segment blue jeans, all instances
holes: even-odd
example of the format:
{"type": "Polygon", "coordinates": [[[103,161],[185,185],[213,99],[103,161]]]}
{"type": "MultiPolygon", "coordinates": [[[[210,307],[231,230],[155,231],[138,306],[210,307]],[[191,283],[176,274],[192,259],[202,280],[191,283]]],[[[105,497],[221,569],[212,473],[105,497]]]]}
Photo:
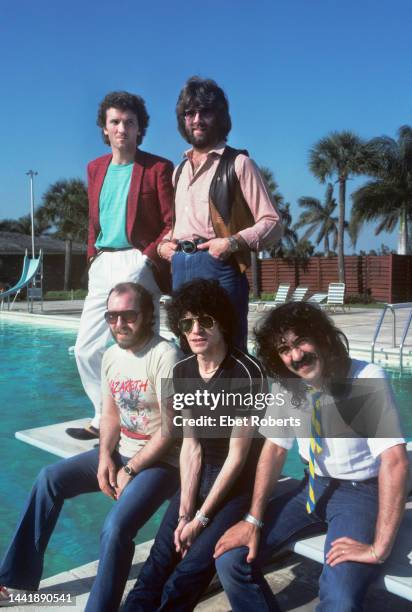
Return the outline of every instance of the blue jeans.
{"type": "Polygon", "coordinates": [[[199,278],[213,280],[217,280],[222,287],[226,290],[238,316],[238,327],[235,340],[235,345],[242,350],[246,350],[247,345],[248,327],[247,321],[248,311],[249,286],[246,274],[241,272],[229,263],[211,256],[208,251],[197,251],[192,254],[187,254],[179,250],[173,257],[171,264],[172,268],[173,290],[176,290],[185,283],[199,278]]]}
{"type": "MultiPolygon", "coordinates": [[[[331,546],[331,542],[340,537],[347,536],[366,543],[373,543],[378,507],[378,486],[376,480],[363,482],[340,481],[328,478],[315,478],[315,496],[318,501],[314,513],[310,515],[306,513],[306,505],[308,486],[305,478],[296,489],[282,497],[271,499],[265,513],[258,558],[251,564],[246,563],[247,547],[234,548],[216,559],[216,567],[219,577],[229,599],[234,612],[249,612],[254,609],[262,612],[279,611],[276,599],[264,578],[260,568],[269,560],[273,553],[284,545],[299,538],[327,530],[325,546],[325,556],[331,546]]],[[[325,564],[320,579],[320,602],[317,608],[318,612],[351,612],[363,610],[362,605],[368,586],[380,569],[377,565],[353,562],[345,562],[333,567],[325,564]]]]}
{"type": "MultiPolygon", "coordinates": [[[[20,519],[13,538],[0,568],[0,584],[19,589],[36,590],[39,585],[43,568],[44,554],[65,499],[71,498],[83,493],[100,491],[97,479],[98,448],[42,468],[35,483],[26,507],[20,519]]],[[[179,480],[177,469],[164,463],[158,463],[139,473],[128,485],[106,518],[100,538],[100,558],[97,575],[86,607],[87,611],[112,612],[118,609],[130,569],[134,551],[133,539],[138,531],[166,499],[170,498],[177,489],[179,480]]],[[[119,467],[128,460],[115,453],[113,458],[119,467]]]]}
{"type": "MultiPolygon", "coordinates": [[[[180,502],[180,492],[176,492],[167,510],[148,558],[143,567],[133,589],[129,594],[122,612],[152,612],[156,611],[185,612],[192,611],[203,592],[215,574],[215,565],[213,557],[215,545],[224,532],[244,515],[250,503],[250,494],[240,493],[227,500],[219,508],[210,524],[198,536],[183,559],[176,552],[174,544],[174,532],[177,526],[180,502]]],[[[198,497],[198,507],[202,504],[221,468],[217,466],[206,465],[203,469],[198,497]]]]}

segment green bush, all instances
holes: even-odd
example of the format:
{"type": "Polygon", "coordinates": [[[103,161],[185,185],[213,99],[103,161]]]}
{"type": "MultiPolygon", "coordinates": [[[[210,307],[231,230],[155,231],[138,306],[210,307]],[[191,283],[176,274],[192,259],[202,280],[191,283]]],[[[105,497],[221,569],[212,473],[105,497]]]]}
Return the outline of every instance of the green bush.
{"type": "MultiPolygon", "coordinates": [[[[268,301],[273,300],[274,298],[274,293],[264,293],[264,292],[260,294],[259,300],[268,301]]],[[[255,299],[251,293],[249,296],[250,301],[252,301],[255,299]]]]}
{"type": "Polygon", "coordinates": [[[348,295],[345,299],[345,303],[350,304],[372,304],[376,303],[376,301],[373,297],[373,296],[368,293],[364,293],[360,294],[356,294],[348,295]]]}
{"type": "Polygon", "coordinates": [[[72,299],[76,300],[85,298],[87,294],[87,290],[81,289],[65,291],[47,291],[44,296],[44,301],[51,300],[72,300],[72,299]]]}

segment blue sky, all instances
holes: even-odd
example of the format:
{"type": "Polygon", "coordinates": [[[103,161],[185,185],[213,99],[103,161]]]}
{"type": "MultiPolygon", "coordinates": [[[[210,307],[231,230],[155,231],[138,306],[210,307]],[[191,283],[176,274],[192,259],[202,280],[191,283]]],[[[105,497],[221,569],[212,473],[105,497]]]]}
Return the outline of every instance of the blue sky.
{"type": "MultiPolygon", "coordinates": [[[[178,162],[186,145],[177,132],[174,110],[177,96],[185,80],[194,73],[213,78],[225,89],[229,99],[233,125],[229,143],[248,150],[257,163],[271,168],[286,200],[291,203],[295,221],[298,215],[296,201],[302,194],[322,198],[325,190],[310,173],[307,166],[308,151],[315,142],[333,130],[351,129],[365,138],[386,134],[394,137],[401,124],[412,124],[411,0],[253,0],[158,1],[149,3],[136,0],[77,0],[54,2],[47,0],[0,1],[0,58],[2,81],[1,109],[3,145],[0,168],[0,218],[17,217],[29,211],[29,185],[25,172],[32,168],[40,172],[35,181],[36,203],[50,184],[61,178],[84,177],[87,161],[107,152],[95,123],[97,104],[109,90],[124,89],[141,94],[145,99],[152,120],[142,147],[178,162]]],[[[396,234],[374,238],[372,225],[364,230],[357,247],[367,249],[385,243],[392,247],[396,245],[396,234]]],[[[348,192],[364,181],[359,179],[349,182],[348,192]]]]}

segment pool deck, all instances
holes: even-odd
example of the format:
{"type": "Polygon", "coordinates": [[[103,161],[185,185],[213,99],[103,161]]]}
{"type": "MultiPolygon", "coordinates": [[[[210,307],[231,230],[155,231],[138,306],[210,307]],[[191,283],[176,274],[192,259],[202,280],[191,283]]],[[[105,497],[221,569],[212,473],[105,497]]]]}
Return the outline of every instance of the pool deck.
{"type": "MultiPolygon", "coordinates": [[[[278,594],[279,603],[283,611],[296,612],[312,612],[318,602],[317,586],[321,568],[320,564],[293,553],[284,553],[269,569],[267,578],[274,592],[278,594]]],[[[79,426],[89,420],[84,419],[16,432],[16,438],[62,457],[68,457],[94,447],[97,441],[77,441],[68,437],[64,430],[69,426],[79,426]]],[[[35,313],[27,314],[27,305],[23,302],[16,303],[12,312],[0,311],[0,318],[38,324],[77,329],[83,303],[79,300],[71,302],[45,302],[43,314],[39,312],[39,306],[35,304],[35,313]]],[[[369,359],[371,340],[382,310],[376,309],[353,309],[349,312],[332,314],[335,323],[347,335],[353,356],[369,359]]],[[[76,604],[71,606],[59,605],[59,610],[80,612],[84,609],[97,568],[97,561],[85,565],[43,580],[40,589],[40,593],[70,593],[76,597],[76,604]]],[[[372,589],[368,596],[365,607],[365,612],[405,612],[411,604],[400,598],[378,589],[372,589]]],[[[392,326],[389,316],[382,329],[381,339],[377,346],[375,362],[392,366],[396,361],[397,350],[391,349],[392,326]]],[[[196,612],[228,612],[230,606],[224,593],[214,587],[196,608],[196,612]]],[[[137,545],[130,576],[125,592],[125,597],[132,586],[143,562],[147,556],[152,542],[137,545]]],[[[52,612],[56,606],[34,605],[13,607],[17,611],[52,612]]],[[[404,365],[412,368],[412,332],[404,350],[404,365]]],[[[400,311],[398,319],[397,343],[408,313],[400,311]]],[[[249,317],[250,332],[262,313],[250,312],[249,317]]],[[[161,309],[161,333],[165,331],[164,309],[161,309]]]]}

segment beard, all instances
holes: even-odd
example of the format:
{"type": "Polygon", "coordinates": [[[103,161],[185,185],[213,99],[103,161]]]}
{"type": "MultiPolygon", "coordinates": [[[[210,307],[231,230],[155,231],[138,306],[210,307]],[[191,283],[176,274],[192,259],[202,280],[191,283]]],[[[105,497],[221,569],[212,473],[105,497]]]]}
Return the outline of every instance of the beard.
{"type": "Polygon", "coordinates": [[[215,124],[212,125],[200,124],[202,131],[200,134],[194,134],[195,128],[186,128],[186,139],[194,148],[199,149],[203,149],[207,148],[212,147],[218,143],[220,139],[218,129],[215,124]]]}
{"type": "Polygon", "coordinates": [[[139,328],[139,330],[135,332],[128,329],[123,329],[118,332],[111,330],[112,336],[118,346],[122,349],[130,349],[134,347],[137,347],[143,344],[148,336],[146,329],[139,328]],[[118,334],[119,332],[123,332],[124,336],[123,334],[119,339],[118,334]]]}

